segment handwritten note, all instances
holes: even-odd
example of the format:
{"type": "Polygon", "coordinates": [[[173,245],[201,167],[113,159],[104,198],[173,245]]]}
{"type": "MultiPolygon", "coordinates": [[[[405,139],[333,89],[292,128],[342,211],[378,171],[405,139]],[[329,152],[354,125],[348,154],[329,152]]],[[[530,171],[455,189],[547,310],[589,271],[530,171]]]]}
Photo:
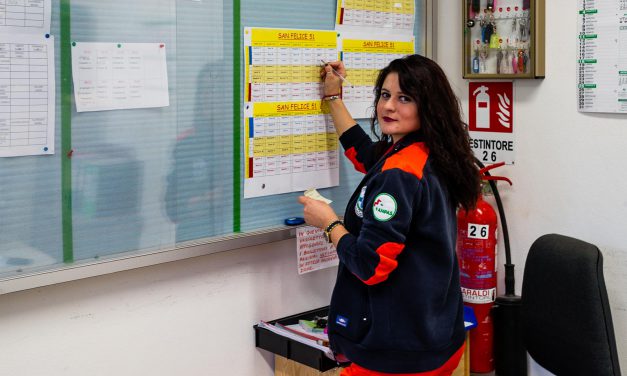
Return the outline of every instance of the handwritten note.
{"type": "Polygon", "coordinates": [[[323,234],[323,230],[309,226],[305,226],[297,228],[297,255],[298,262],[297,266],[299,275],[314,271],[336,266],[340,263],[333,244],[327,242],[323,234]]]}

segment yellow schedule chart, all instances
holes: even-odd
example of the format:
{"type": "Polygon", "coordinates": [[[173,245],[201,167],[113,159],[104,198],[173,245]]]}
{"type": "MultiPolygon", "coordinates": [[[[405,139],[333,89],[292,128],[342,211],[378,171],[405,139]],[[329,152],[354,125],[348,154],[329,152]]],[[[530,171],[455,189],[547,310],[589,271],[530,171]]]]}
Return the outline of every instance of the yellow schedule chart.
{"type": "Polygon", "coordinates": [[[338,44],[336,31],[284,29],[245,28],[244,33],[245,75],[245,102],[272,102],[284,100],[310,100],[319,99],[321,94],[320,73],[322,61],[333,61],[338,60],[338,44]]]}
{"type": "Polygon", "coordinates": [[[414,26],[415,12],[415,7],[414,0],[342,0],[337,2],[338,6],[336,14],[336,24],[341,25],[386,28],[400,30],[413,30],[414,26]]]}
{"type": "Polygon", "coordinates": [[[339,145],[331,117],[319,99],[315,101],[296,101],[253,103],[248,104],[245,109],[245,167],[244,196],[246,198],[304,190],[313,187],[321,188],[339,185],[339,145]]]}
{"type": "Polygon", "coordinates": [[[342,40],[342,48],[341,58],[346,68],[348,78],[353,86],[344,85],[343,90],[343,99],[351,112],[367,118],[370,114],[363,113],[373,106],[374,96],[374,84],[379,71],[395,59],[414,53],[415,48],[414,40],[410,37],[405,40],[388,40],[354,39],[345,36],[342,40]]]}

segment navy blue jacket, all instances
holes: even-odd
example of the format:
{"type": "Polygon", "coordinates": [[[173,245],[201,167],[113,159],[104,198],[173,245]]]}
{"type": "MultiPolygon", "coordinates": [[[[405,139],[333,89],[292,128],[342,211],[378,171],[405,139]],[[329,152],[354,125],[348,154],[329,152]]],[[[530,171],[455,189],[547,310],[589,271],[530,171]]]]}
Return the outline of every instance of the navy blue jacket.
{"type": "Polygon", "coordinates": [[[420,131],[405,136],[382,156],[374,150],[378,147],[358,125],[351,128],[340,137],[346,155],[365,176],[350,199],[344,216],[345,226],[349,233],[340,238],[337,248],[340,264],[329,310],[329,336],[333,351],[343,354],[351,361],[370,370],[392,373],[416,373],[436,369],[446,362],[464,342],[463,306],[455,248],[456,238],[456,212],[449,202],[446,190],[432,170],[427,149],[421,139],[420,131]]]}

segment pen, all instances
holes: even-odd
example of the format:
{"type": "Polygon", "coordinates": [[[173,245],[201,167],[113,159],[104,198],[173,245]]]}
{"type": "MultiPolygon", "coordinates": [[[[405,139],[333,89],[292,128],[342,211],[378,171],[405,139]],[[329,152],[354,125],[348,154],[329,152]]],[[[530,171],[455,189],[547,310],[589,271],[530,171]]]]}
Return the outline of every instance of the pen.
{"type": "MultiPolygon", "coordinates": [[[[352,88],[354,87],[349,81],[340,74],[331,66],[332,71],[340,78],[340,80],[348,85],[352,88]]],[[[329,64],[329,63],[321,59],[320,61],[325,65],[325,66],[329,64]]]]}

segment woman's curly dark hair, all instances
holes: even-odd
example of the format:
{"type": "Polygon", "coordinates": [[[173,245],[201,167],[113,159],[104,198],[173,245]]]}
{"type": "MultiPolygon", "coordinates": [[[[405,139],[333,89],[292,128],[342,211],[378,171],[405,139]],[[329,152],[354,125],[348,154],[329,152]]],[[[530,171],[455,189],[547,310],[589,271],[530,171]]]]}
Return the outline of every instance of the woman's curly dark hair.
{"type": "Polygon", "coordinates": [[[411,55],[392,61],[388,66],[381,70],[376,80],[375,89],[374,113],[371,122],[372,132],[380,139],[382,145],[389,145],[391,137],[387,135],[378,135],[378,127],[376,105],[379,99],[384,81],[388,74],[394,72],[398,74],[399,85],[403,93],[411,97],[417,104],[420,126],[435,172],[448,191],[451,202],[455,208],[460,205],[467,210],[474,207],[481,190],[479,173],[474,161],[474,157],[469,144],[469,137],[466,124],[461,117],[460,104],[452,89],[444,72],[434,61],[419,55],[411,55]]]}

